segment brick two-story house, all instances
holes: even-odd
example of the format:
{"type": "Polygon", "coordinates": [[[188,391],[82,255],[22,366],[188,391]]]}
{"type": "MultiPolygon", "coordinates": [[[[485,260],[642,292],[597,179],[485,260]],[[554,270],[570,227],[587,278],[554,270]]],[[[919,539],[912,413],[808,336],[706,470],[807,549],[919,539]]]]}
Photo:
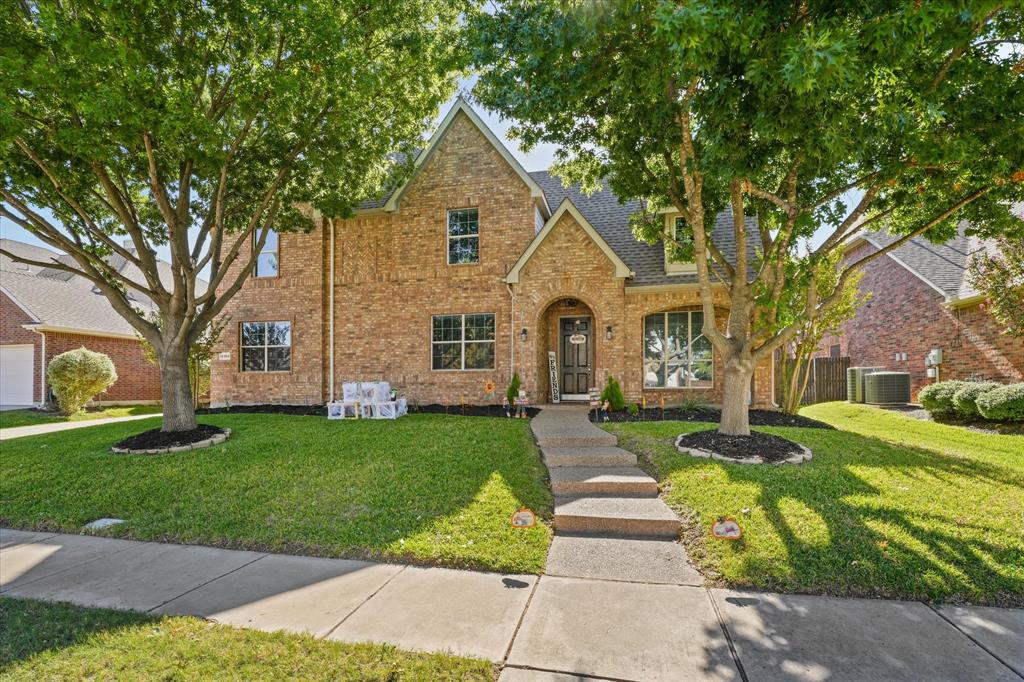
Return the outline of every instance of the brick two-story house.
{"type": "MultiPolygon", "coordinates": [[[[701,331],[702,316],[694,266],[667,263],[663,246],[642,244],[632,236],[627,218],[641,207],[636,203],[620,203],[607,187],[587,197],[544,171],[527,173],[465,102],[457,102],[415,160],[415,170],[407,182],[379,200],[365,203],[352,219],[316,216],[310,233],[272,235],[251,276],[224,312],[230,319],[213,360],[212,404],[280,403],[319,404],[339,395],[342,381],[387,380],[413,402],[482,403],[487,379],[504,388],[515,369],[533,402],[550,401],[549,356],[554,358],[557,387],[563,400],[581,399],[610,374],[620,380],[628,400],[670,405],[690,396],[716,402],[720,399],[722,367],[701,331]]],[[[757,370],[751,395],[755,405],[770,401],[770,363],[757,370]]],[[[719,218],[719,244],[731,231],[730,216],[719,218]]]]}
{"type": "MultiPolygon", "coordinates": [[[[1006,335],[997,322],[984,308],[984,297],[970,285],[967,275],[968,264],[974,254],[993,248],[993,242],[966,235],[966,224],[961,224],[956,237],[943,244],[935,244],[922,237],[915,238],[889,253],[868,263],[860,284],[861,292],[871,292],[871,299],[842,327],[841,334],[824,338],[817,354],[850,356],[853,366],[874,366],[910,373],[913,395],[936,378],[928,376],[924,357],[932,350],[941,350],[941,363],[937,366],[937,379],[988,379],[1007,383],[1024,381],[1024,340],[1006,335]]],[[[845,257],[854,261],[889,244],[896,238],[883,231],[859,233],[847,243],[845,257]]],[[[1014,214],[1024,219],[1024,203],[1012,207],[1014,214]]]]}

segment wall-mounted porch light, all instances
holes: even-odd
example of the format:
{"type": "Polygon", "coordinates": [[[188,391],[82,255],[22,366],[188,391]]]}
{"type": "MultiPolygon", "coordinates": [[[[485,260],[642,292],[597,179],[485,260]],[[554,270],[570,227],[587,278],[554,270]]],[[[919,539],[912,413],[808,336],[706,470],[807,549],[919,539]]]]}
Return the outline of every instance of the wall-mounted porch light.
{"type": "Polygon", "coordinates": [[[605,334],[607,340],[611,340],[613,337],[613,326],[611,325],[607,325],[605,334]]]}
{"type": "Polygon", "coordinates": [[[522,328],[521,332],[520,333],[520,339],[522,342],[526,342],[528,338],[528,332],[526,328],[522,328]]]}

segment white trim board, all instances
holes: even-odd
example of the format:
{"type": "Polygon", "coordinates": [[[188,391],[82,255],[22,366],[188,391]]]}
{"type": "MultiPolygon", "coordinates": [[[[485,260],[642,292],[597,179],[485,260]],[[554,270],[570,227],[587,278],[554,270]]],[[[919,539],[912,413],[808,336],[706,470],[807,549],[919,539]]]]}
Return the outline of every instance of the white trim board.
{"type": "Polygon", "coordinates": [[[387,212],[394,212],[398,210],[402,195],[419,170],[435,149],[448,130],[458,114],[462,113],[470,120],[520,177],[530,190],[531,198],[535,199],[545,212],[550,215],[550,210],[543,190],[467,103],[460,96],[446,115],[429,140],[427,145],[415,160],[412,172],[408,178],[393,192],[382,209],[387,212]]]}

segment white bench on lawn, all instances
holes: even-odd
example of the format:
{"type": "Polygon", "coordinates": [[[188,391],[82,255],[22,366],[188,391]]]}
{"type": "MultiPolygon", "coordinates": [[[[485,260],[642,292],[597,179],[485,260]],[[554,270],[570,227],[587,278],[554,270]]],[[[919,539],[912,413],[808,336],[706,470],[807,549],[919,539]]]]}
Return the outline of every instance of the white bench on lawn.
{"type": "Polygon", "coordinates": [[[346,382],[342,384],[342,400],[328,403],[327,407],[329,419],[367,418],[372,419],[395,419],[407,413],[407,402],[404,397],[392,399],[390,384],[385,381],[376,381],[372,382],[346,382]]]}

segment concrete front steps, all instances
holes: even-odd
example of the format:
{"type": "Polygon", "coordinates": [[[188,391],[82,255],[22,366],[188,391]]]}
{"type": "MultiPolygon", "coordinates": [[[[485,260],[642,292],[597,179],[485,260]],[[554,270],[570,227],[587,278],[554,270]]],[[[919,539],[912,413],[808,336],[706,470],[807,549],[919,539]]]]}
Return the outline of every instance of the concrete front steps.
{"type": "Polygon", "coordinates": [[[575,467],[556,467],[549,469],[551,488],[554,496],[606,495],[658,497],[658,486],[655,480],[637,467],[591,467],[577,466],[575,467]]]}
{"type": "Polygon", "coordinates": [[[675,514],[659,497],[657,481],[637,467],[637,456],[617,446],[617,437],[599,428],[589,421],[586,408],[572,405],[546,406],[530,423],[549,471],[551,488],[555,498],[554,526],[557,535],[565,534],[675,539],[679,534],[680,524],[675,514]]]}
{"type": "Polygon", "coordinates": [[[628,497],[577,496],[573,497],[555,497],[554,525],[557,533],[610,534],[626,536],[675,538],[679,535],[680,523],[677,517],[663,501],[656,497],[628,497]]]}
{"type": "Polygon", "coordinates": [[[566,447],[542,447],[543,458],[549,469],[560,467],[635,467],[637,463],[636,455],[623,449],[614,446],[566,447]]]}

